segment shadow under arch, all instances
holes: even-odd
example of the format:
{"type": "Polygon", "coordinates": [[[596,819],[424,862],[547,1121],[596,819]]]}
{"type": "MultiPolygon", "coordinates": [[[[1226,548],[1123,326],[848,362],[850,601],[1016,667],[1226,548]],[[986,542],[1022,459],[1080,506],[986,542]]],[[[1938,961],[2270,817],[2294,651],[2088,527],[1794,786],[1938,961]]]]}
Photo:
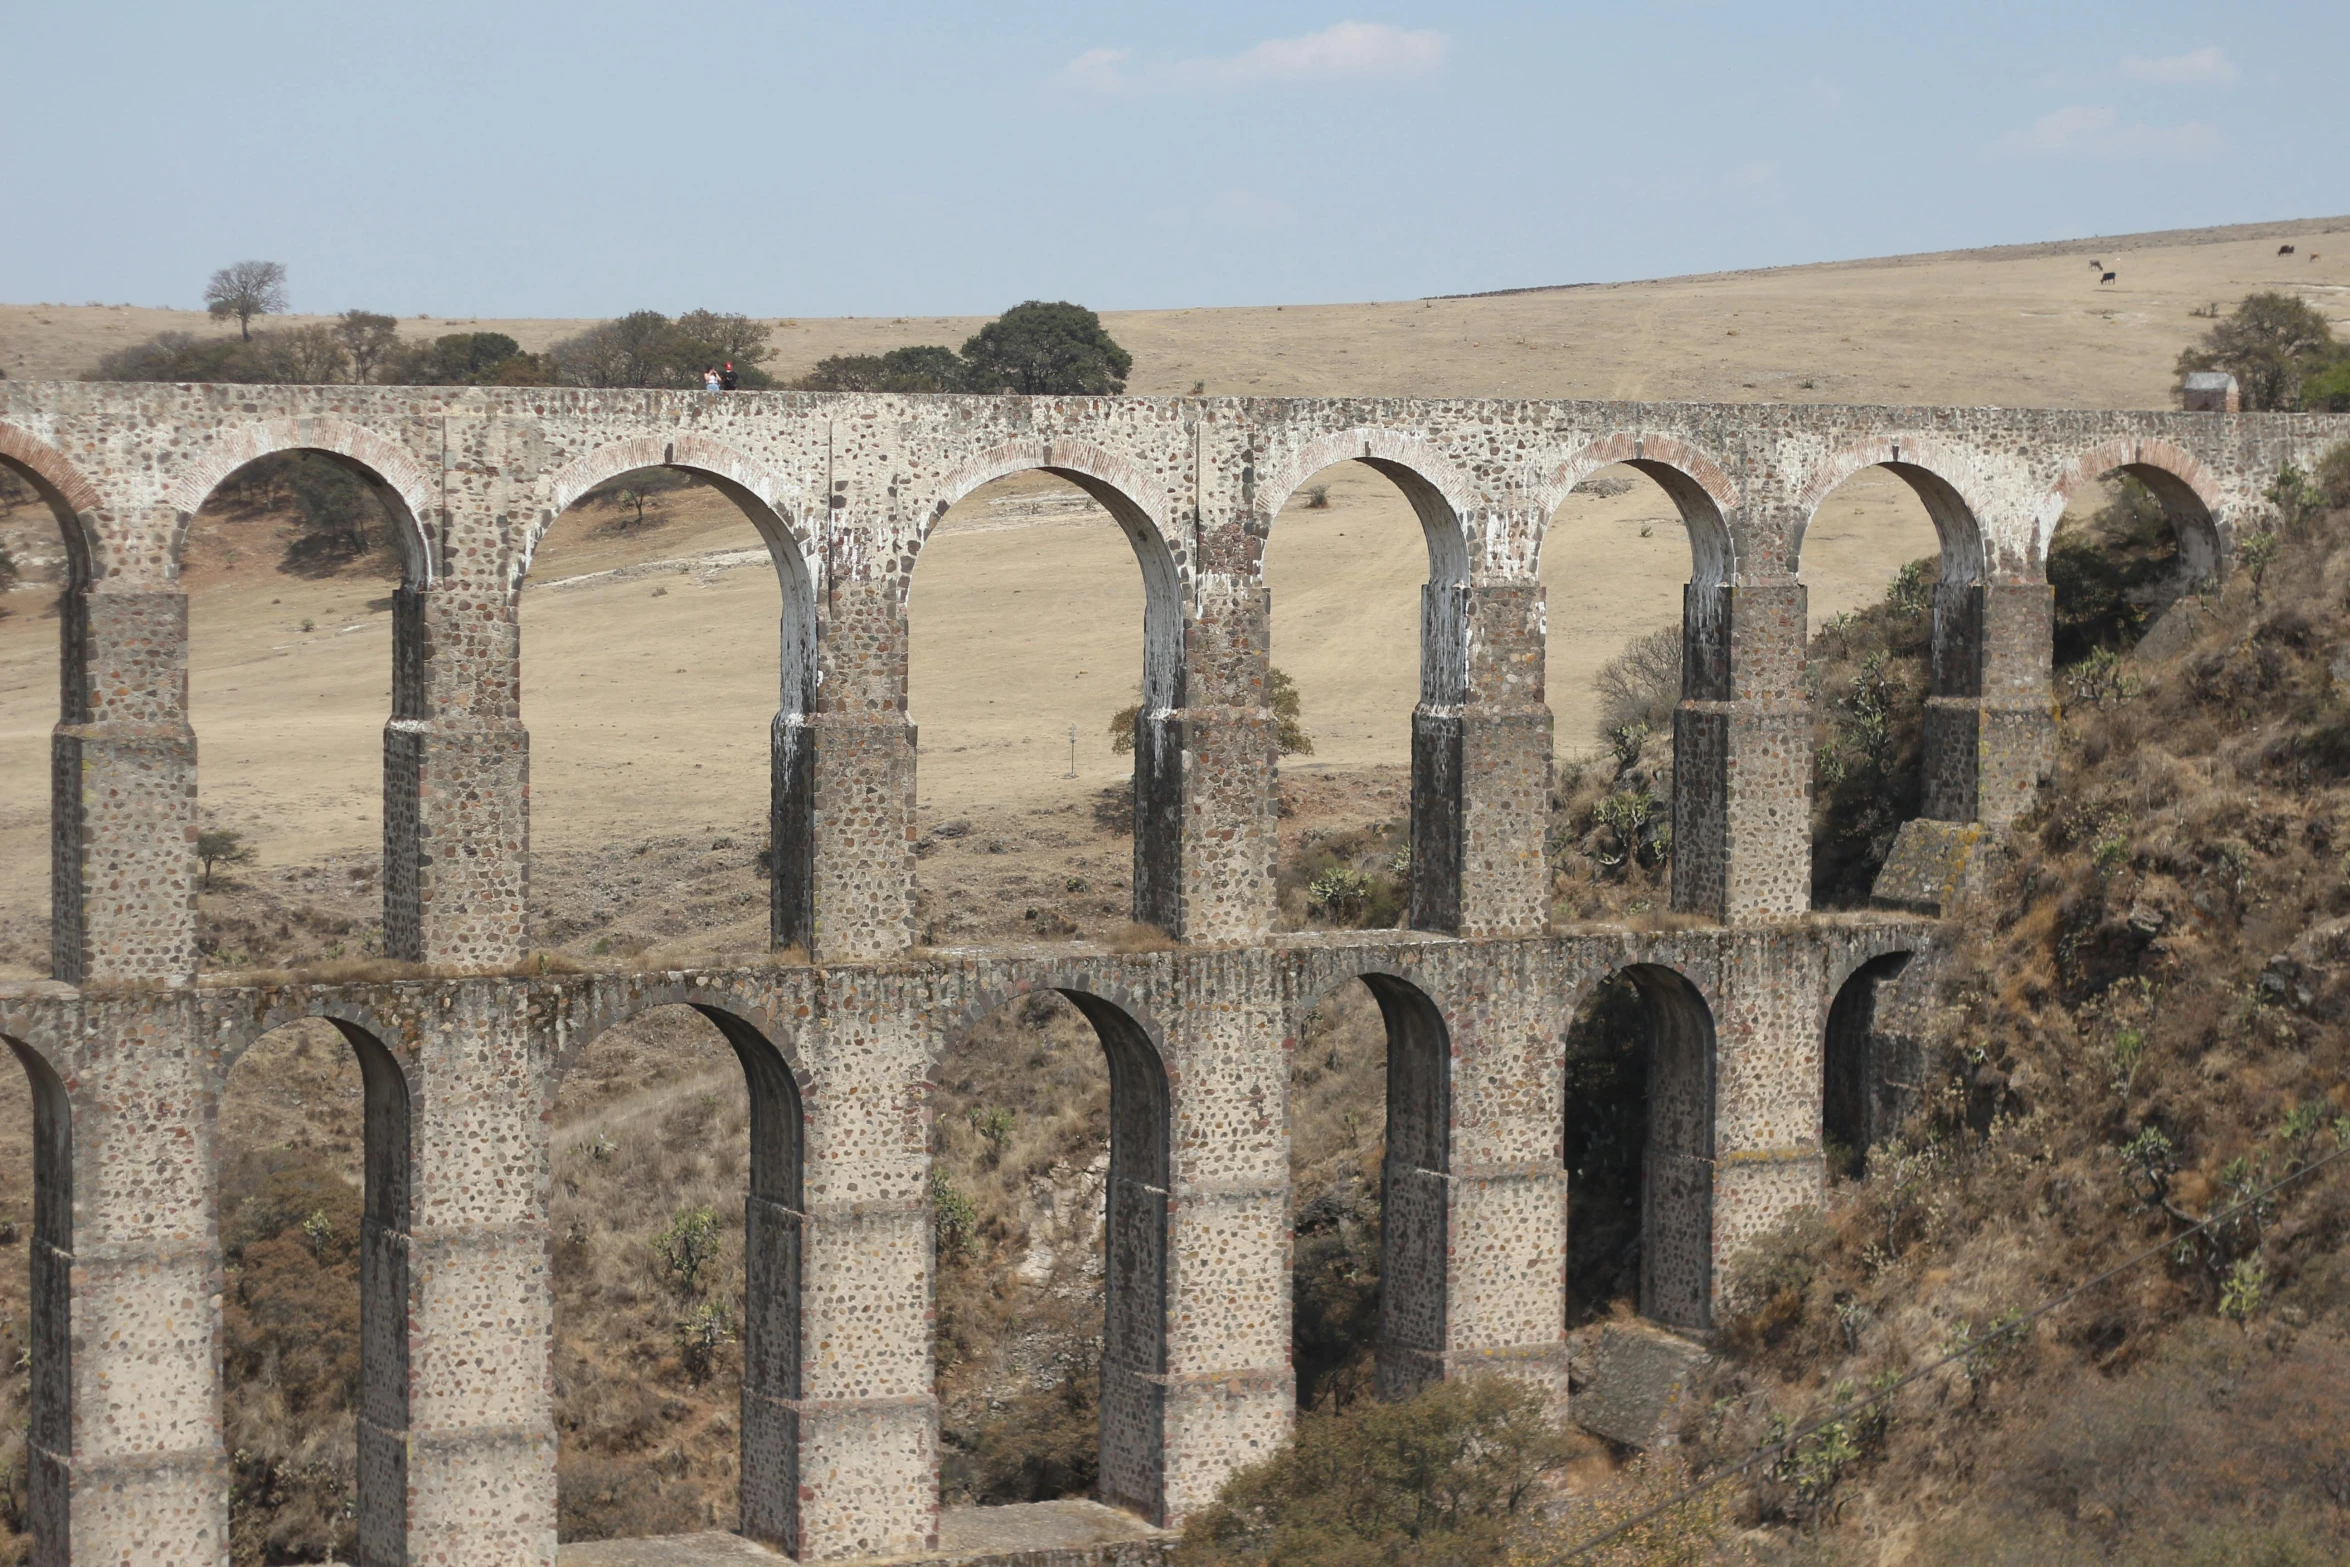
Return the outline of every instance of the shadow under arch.
{"type": "Polygon", "coordinates": [[[68,1535],[75,1452],[72,1286],[76,1239],[74,1231],[75,1190],[73,1114],[70,1094],[55,1067],[38,1051],[13,1036],[0,1036],[26,1072],[33,1114],[34,1166],[33,1220],[29,1248],[29,1317],[28,1522],[38,1560],[68,1561],[71,1553],[68,1535]]]}
{"type": "Polygon", "coordinates": [[[683,1006],[711,1024],[730,1047],[744,1074],[749,1104],[749,1168],[744,1210],[744,1309],[741,1334],[743,1354],[739,1431],[739,1532],[797,1555],[805,1545],[800,1504],[804,1432],[802,1328],[810,1222],[804,1195],[806,1148],[805,1075],[762,1017],[692,985],[651,987],[624,1006],[605,1012],[568,1045],[550,1072],[548,1105],[570,1071],[604,1033],[662,1007],[683,1006]]]}
{"type": "Polygon", "coordinates": [[[2118,471],[2144,484],[2158,501],[2177,541],[2180,587],[2187,592],[2224,576],[2232,551],[2218,484],[2206,465],[2190,452],[2164,441],[2112,441],[2093,448],[2072,461],[2043,504],[2034,542],[2036,558],[2044,565],[2069,502],[2091,484],[2118,471]]]}
{"type": "Polygon", "coordinates": [[[69,578],[63,589],[69,595],[94,581],[101,543],[92,515],[101,506],[96,490],[61,453],[16,427],[0,422],[0,464],[28,484],[51,513],[57,525],[67,557],[69,578]]]}
{"type": "Polygon", "coordinates": [[[402,592],[424,592],[438,579],[440,562],[431,523],[436,514],[437,483],[403,445],[339,418],[278,419],[230,429],[172,485],[169,498],[176,514],[169,550],[175,574],[194,518],[218,488],[238,471],[262,459],[299,451],[325,458],[361,482],[388,518],[402,564],[402,592]]]}
{"type": "Polygon", "coordinates": [[[1064,984],[1045,980],[992,993],[961,1013],[929,1075],[934,1087],[957,1040],[979,1021],[1022,996],[1048,990],[1070,1003],[1092,1028],[1103,1050],[1110,1082],[1110,1145],[1104,1204],[1104,1312],[1100,1372],[1098,1498],[1163,1524],[1166,1514],[1166,1468],[1170,1209],[1172,1189],[1172,1090],[1158,1035],[1130,999],[1087,987],[1081,976],[1071,975],[1064,984]]]}
{"type": "Polygon", "coordinates": [[[1385,1105],[1380,1182],[1379,1302],[1374,1347],[1378,1391],[1382,1397],[1401,1398],[1445,1376],[1449,1343],[1449,1256],[1451,1229],[1452,1051],[1449,1030],[1440,1007],[1416,981],[1393,972],[1364,969],[1325,988],[1305,1012],[1309,1015],[1351,980],[1360,981],[1376,1003],[1385,1034],[1385,1105]]]}
{"type": "Polygon", "coordinates": [[[599,485],[627,473],[654,468],[684,473],[707,483],[736,508],[758,533],[775,570],[780,592],[778,701],[769,728],[770,941],[774,947],[814,944],[814,750],[806,729],[818,703],[820,556],[806,525],[810,512],[797,488],[722,442],[688,432],[628,438],[594,449],[545,479],[546,499],[510,569],[519,638],[519,596],[545,537],[559,517],[599,485]]]}
{"type": "Polygon", "coordinates": [[[1712,1327],[1716,1044],[1713,1011],[1690,978],[1662,964],[1637,963],[1612,971],[1583,994],[1566,1039],[1565,1159],[1570,1173],[1569,1298],[1599,1309],[1627,1283],[1629,1252],[1637,1251],[1636,1298],[1639,1313],[1671,1328],[1700,1333],[1712,1327]]]}
{"type": "Polygon", "coordinates": [[[1915,954],[1905,950],[1880,954],[1858,965],[1837,989],[1825,1019],[1822,1058],[1822,1137],[1830,1175],[1862,1173],[1868,1150],[1898,1128],[1899,1105],[1892,1079],[1905,1075],[1894,1069],[1901,1064],[1887,1061],[1880,1035],[1880,1008],[1891,985],[1902,976],[1915,954]]]}

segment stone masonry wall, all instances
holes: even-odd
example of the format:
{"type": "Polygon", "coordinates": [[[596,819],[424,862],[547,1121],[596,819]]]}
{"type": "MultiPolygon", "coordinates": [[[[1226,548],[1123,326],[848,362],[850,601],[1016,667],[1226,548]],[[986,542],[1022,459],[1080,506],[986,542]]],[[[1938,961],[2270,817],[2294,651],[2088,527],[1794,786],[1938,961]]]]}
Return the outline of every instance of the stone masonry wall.
{"type": "Polygon", "coordinates": [[[1935,811],[1997,824],[2029,801],[2052,735],[2044,552],[2068,495],[2117,467],[2148,478],[2202,569],[2222,572],[2271,475],[2350,435],[2350,417],[1485,401],[961,398],[510,389],[56,385],[0,384],[0,461],[30,478],[66,527],[72,564],[53,775],[54,982],[0,989],[0,1031],[32,1079],[36,1109],[31,1509],[40,1562],[225,1562],[228,1474],[221,1449],[216,1110],[227,1068],[263,1032],[299,1017],[331,1017],[360,1057],[368,1092],[359,1523],[364,1562],[552,1563],[555,1503],[547,1195],[552,1095],[589,1040],[647,1006],[695,1005],[734,1043],[754,1090],[742,1530],[812,1560],[928,1551],[938,1540],[927,1087],[955,1033],[1026,990],[1057,989],[1094,1023],[1114,1079],[1109,1311],[1101,1441],[1106,1494],[1174,1525],[1290,1429],[1289,1063],[1305,1014],[1337,984],[1368,983],[1390,1027],[1389,1291],[1378,1354],[1386,1387],[1494,1369],[1566,1401],[1563,1035],[1595,985],[1628,970],[1649,1000],[1659,1046],[1647,1209],[1650,1313],[1690,1333],[1710,1328],[1722,1263],[1752,1235],[1822,1191],[1823,1032],[1851,976],[1935,940],[1923,921],[1807,914],[1809,746],[1799,554],[1812,511],[1851,472],[1882,463],[1918,489],[1943,536],[1929,793],[1935,811]],[[774,941],[814,961],[708,973],[513,978],[528,897],[528,735],[519,699],[520,587],[555,515],[600,480],[656,463],[708,475],[756,524],[778,561],[786,672],[773,719],[774,941]],[[385,926],[397,953],[451,977],[376,985],[219,988],[194,974],[194,769],[178,554],[189,518],[240,464],[297,447],[334,453],[376,477],[405,556],[385,736],[385,926]],[[1174,951],[913,955],[915,737],[906,717],[907,593],[931,527],[974,487],[1022,469],[1060,473],[1104,501],[1134,546],[1148,604],[1137,769],[1136,914],[1179,940],[1174,951]],[[1263,551],[1284,500],[1320,468],[1364,460],[1410,497],[1429,543],[1413,798],[1413,932],[1274,936],[1275,775],[1263,551]],[[1549,744],[1538,563],[1550,516],[1575,483],[1621,461],[1664,484],[1690,530],[1673,899],[1699,929],[1548,933],[1549,744]]]}

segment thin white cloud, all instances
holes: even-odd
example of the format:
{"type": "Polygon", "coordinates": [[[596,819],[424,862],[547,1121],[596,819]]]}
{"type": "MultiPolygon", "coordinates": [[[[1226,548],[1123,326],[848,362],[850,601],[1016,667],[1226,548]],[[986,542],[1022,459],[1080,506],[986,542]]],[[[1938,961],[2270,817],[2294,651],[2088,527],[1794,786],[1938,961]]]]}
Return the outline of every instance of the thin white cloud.
{"type": "Polygon", "coordinates": [[[1132,50],[1101,48],[1087,50],[1068,63],[1060,73],[1064,81],[1089,92],[1115,94],[1142,92],[1225,92],[1266,84],[1393,80],[1425,75],[1443,65],[1450,41],[1435,29],[1409,30],[1385,24],[1349,20],[1301,37],[1264,40],[1233,56],[1192,59],[1136,66],[1132,50]]]}
{"type": "Polygon", "coordinates": [[[2180,55],[2151,58],[2133,55],[2125,58],[2120,67],[2122,75],[2133,79],[2166,84],[2193,83],[2223,84],[2235,82],[2238,70],[2218,46],[2206,46],[2180,55]]]}
{"type": "Polygon", "coordinates": [[[2164,127],[2122,122],[2113,106],[2070,105],[2037,118],[2030,127],[2009,133],[1994,145],[1993,151],[2010,157],[2040,157],[2113,161],[2141,159],[2180,161],[2209,159],[2219,151],[2224,141],[2212,125],[2199,121],[2164,127]]]}

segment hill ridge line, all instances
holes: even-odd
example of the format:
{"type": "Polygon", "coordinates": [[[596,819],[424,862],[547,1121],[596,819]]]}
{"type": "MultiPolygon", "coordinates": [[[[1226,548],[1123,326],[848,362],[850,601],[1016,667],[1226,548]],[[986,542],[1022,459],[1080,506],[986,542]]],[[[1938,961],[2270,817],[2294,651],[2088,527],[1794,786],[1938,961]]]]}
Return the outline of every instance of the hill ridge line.
{"type": "Polygon", "coordinates": [[[2174,229],[1906,253],[1657,276],[1516,287],[1418,297],[1425,300],[1463,300],[1756,277],[1812,271],[1917,265],[1957,259],[2017,260],[2056,255],[2078,247],[2124,245],[2204,245],[2332,232],[2335,226],[2350,228],[2350,214],[2174,229]]]}

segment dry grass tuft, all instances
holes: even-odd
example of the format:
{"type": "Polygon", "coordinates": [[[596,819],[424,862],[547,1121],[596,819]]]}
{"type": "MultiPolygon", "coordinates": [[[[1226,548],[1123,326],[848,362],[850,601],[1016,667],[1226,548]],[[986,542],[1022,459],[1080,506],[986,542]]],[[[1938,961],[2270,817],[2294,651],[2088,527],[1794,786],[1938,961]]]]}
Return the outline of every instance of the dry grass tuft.
{"type": "Polygon", "coordinates": [[[1156,925],[1140,921],[1128,921],[1104,937],[1101,944],[1112,953],[1129,954],[1176,950],[1179,945],[1168,933],[1156,925]]]}

